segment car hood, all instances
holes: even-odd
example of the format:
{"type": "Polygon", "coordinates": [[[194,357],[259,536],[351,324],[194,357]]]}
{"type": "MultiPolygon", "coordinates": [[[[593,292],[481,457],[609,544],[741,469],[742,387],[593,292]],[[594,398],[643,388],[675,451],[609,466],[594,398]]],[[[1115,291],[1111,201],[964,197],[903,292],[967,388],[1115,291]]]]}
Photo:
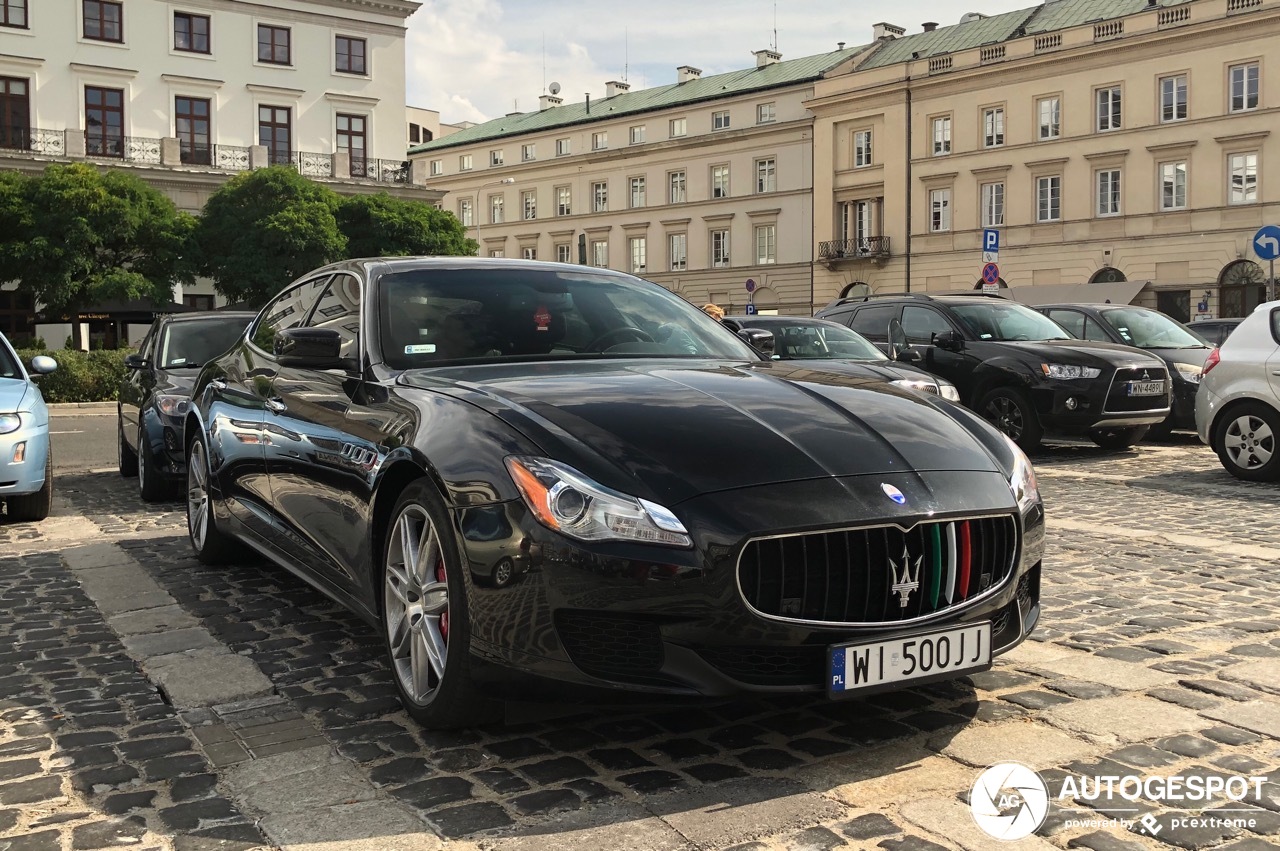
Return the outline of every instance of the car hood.
{"type": "Polygon", "coordinates": [[[30,391],[30,386],[28,382],[22,379],[0,378],[0,413],[12,413],[25,409],[23,401],[30,391]]]}
{"type": "Polygon", "coordinates": [[[455,396],[486,408],[532,441],[548,456],[572,465],[604,485],[670,505],[699,494],[784,482],[842,476],[951,470],[988,472],[1001,470],[976,432],[989,428],[942,401],[885,383],[895,369],[845,363],[678,361],[664,359],[466,367],[408,372],[399,377],[400,384],[455,396]]]}
{"type": "Polygon", "coordinates": [[[154,394],[189,396],[193,388],[196,379],[202,371],[198,368],[177,370],[165,370],[157,369],[155,375],[154,394]]]}
{"type": "Polygon", "coordinates": [[[1106,364],[1112,367],[1148,367],[1159,364],[1158,358],[1139,349],[1115,343],[1068,339],[1043,341],[1011,341],[1001,343],[1041,357],[1051,362],[1090,365],[1106,364]]]}
{"type": "Polygon", "coordinates": [[[1202,367],[1213,347],[1206,347],[1182,348],[1144,348],[1142,351],[1160,358],[1172,369],[1177,365],[1181,364],[1202,367]]]}
{"type": "Polygon", "coordinates": [[[774,363],[811,370],[818,369],[858,377],[889,382],[903,379],[916,380],[927,378],[932,381],[938,381],[937,377],[911,364],[886,360],[869,362],[844,359],[809,359],[805,358],[785,359],[774,363]]]}

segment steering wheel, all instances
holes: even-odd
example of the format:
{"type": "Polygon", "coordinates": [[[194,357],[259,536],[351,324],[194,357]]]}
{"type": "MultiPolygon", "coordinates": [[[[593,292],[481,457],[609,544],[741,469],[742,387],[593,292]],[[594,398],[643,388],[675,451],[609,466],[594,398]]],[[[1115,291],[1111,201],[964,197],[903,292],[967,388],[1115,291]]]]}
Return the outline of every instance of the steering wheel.
{"type": "Polygon", "coordinates": [[[617,336],[624,334],[632,334],[638,342],[656,343],[655,339],[643,330],[632,326],[625,326],[605,332],[593,340],[584,347],[584,351],[592,351],[596,350],[603,351],[604,349],[602,344],[617,336]]]}

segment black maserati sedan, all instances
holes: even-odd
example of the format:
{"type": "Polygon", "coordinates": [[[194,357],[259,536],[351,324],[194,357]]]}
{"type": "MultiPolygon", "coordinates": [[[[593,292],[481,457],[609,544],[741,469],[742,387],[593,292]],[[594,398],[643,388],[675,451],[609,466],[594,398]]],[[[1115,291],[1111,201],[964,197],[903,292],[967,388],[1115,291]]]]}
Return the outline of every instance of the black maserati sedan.
{"type": "Polygon", "coordinates": [[[503,699],[662,701],[757,692],[807,692],[840,698],[966,675],[1022,641],[1037,624],[1045,521],[1033,469],[1021,451],[981,418],[936,396],[799,362],[768,361],[731,330],[658,285],[602,269],[528,261],[461,258],[351,260],[309,274],[274,297],[231,350],[201,370],[186,424],[189,538],[198,558],[212,564],[248,545],[378,626],[406,709],[425,726],[469,726],[500,715],[503,699]]]}
{"type": "Polygon", "coordinates": [[[121,476],[137,479],[139,493],[146,502],[169,498],[177,485],[185,481],[183,427],[189,403],[189,393],[202,365],[228,350],[242,335],[255,313],[228,311],[166,315],[155,320],[136,352],[125,357],[126,372],[117,393],[118,466],[121,476]]]}

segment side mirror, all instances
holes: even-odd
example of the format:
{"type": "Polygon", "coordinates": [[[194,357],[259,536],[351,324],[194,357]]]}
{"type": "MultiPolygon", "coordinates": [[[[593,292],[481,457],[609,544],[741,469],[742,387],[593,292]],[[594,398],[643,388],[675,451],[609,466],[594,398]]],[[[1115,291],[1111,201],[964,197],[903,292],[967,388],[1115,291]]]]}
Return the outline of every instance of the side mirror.
{"type": "Polygon", "coordinates": [[[42,355],[38,355],[33,357],[29,364],[30,372],[37,375],[44,375],[56,371],[58,364],[53,358],[42,355]]]}
{"type": "Polygon", "coordinates": [[[140,354],[134,353],[126,356],[124,360],[124,364],[126,368],[134,370],[140,370],[149,367],[149,361],[140,354]]]}
{"type": "Polygon", "coordinates": [[[319,369],[335,368],[340,366],[341,335],[336,330],[316,328],[290,328],[277,333],[274,338],[273,351],[280,365],[304,368],[319,369]]]}
{"type": "Polygon", "coordinates": [[[965,342],[962,336],[957,332],[952,330],[943,332],[935,335],[933,341],[934,345],[938,348],[949,351],[957,352],[962,351],[965,347],[965,342]]]}
{"type": "Polygon", "coordinates": [[[755,328],[745,328],[738,331],[738,336],[758,351],[767,356],[772,356],[775,349],[775,338],[771,331],[755,328]]]}

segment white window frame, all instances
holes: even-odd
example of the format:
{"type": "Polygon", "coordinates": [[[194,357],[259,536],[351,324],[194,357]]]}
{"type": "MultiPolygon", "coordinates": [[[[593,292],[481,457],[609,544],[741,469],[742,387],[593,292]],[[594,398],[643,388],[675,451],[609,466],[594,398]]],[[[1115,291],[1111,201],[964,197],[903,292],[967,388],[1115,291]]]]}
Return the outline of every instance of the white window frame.
{"type": "Polygon", "coordinates": [[[505,251],[502,249],[491,249],[489,252],[489,258],[501,258],[505,257],[505,251]]]}
{"type": "Polygon", "coordinates": [[[536,143],[527,143],[521,145],[521,160],[527,162],[536,160],[536,143]]]}
{"type": "Polygon", "coordinates": [[[1096,217],[1107,217],[1118,216],[1122,214],[1122,202],[1123,180],[1120,168],[1107,168],[1095,171],[1094,183],[1095,199],[1094,209],[1096,217]]]}
{"type": "Polygon", "coordinates": [[[628,241],[630,264],[630,270],[632,274],[643,274],[647,272],[647,237],[640,236],[638,237],[630,237],[628,241]]]}
{"type": "Polygon", "coordinates": [[[711,249],[710,255],[712,268],[727,268],[731,266],[732,258],[731,254],[730,233],[728,229],[713,229],[709,234],[711,249]]]}
{"type": "Polygon", "coordinates": [[[669,138],[679,138],[687,135],[687,119],[683,117],[671,119],[669,123],[669,138]]]}
{"type": "Polygon", "coordinates": [[[668,173],[668,202],[671,204],[678,204],[687,202],[687,173],[683,170],[668,173]]]}
{"type": "Polygon", "coordinates": [[[645,176],[633,176],[628,180],[629,188],[629,207],[633,209],[642,208],[647,206],[647,182],[645,176]]]}
{"type": "Polygon", "coordinates": [[[981,217],[982,227],[987,228],[1003,227],[1005,222],[1005,199],[1006,187],[1003,181],[982,184],[980,189],[981,217]]]}
{"type": "Polygon", "coordinates": [[[592,150],[604,150],[608,148],[608,131],[598,131],[592,133],[592,150]]]}
{"type": "Polygon", "coordinates": [[[872,165],[873,149],[873,132],[870,128],[854,132],[854,153],[853,164],[855,168],[862,168],[872,165]]]}
{"type": "Polygon", "coordinates": [[[1047,223],[1060,222],[1062,218],[1062,175],[1044,175],[1037,177],[1035,182],[1036,200],[1035,214],[1037,223],[1047,223]]]}
{"type": "Polygon", "coordinates": [[[1061,138],[1062,128],[1062,117],[1061,96],[1054,95],[1037,99],[1037,141],[1049,141],[1061,138]]]}
{"type": "Polygon", "coordinates": [[[1005,110],[1003,106],[987,107],[983,111],[983,147],[988,148],[1002,147],[1005,143],[1005,110]]]}
{"type": "Polygon", "coordinates": [[[1094,92],[1095,118],[1095,130],[1100,133],[1117,131],[1123,129],[1123,96],[1122,85],[1110,85],[1096,88],[1094,92]]]}
{"type": "Polygon", "coordinates": [[[629,128],[629,140],[631,145],[643,144],[645,140],[646,125],[637,125],[629,128]]]}
{"type": "Polygon", "coordinates": [[[496,167],[504,165],[504,149],[495,149],[490,151],[490,167],[496,167]]]}
{"type": "Polygon", "coordinates": [[[556,216],[567,216],[572,215],[572,187],[568,186],[555,186],[557,210],[556,216]]]}
{"type": "Polygon", "coordinates": [[[688,267],[688,233],[668,234],[669,271],[685,271],[688,267]]]}
{"type": "Polygon", "coordinates": [[[608,185],[607,181],[596,181],[591,184],[592,190],[592,212],[597,213],[608,212],[608,185]]]}
{"type": "Polygon", "coordinates": [[[1159,183],[1158,189],[1159,195],[1158,203],[1160,212],[1187,210],[1189,183],[1189,169],[1187,160],[1161,162],[1158,167],[1159,183]],[[1170,187],[1170,192],[1166,195],[1166,187],[1170,187]]]}
{"type": "Polygon", "coordinates": [[[463,198],[459,200],[459,211],[458,216],[461,223],[464,227],[470,227],[474,226],[474,210],[473,199],[469,198],[463,198]]]}
{"type": "Polygon", "coordinates": [[[537,220],[537,195],[536,190],[528,190],[522,193],[521,210],[522,216],[522,220],[537,220]]]}
{"type": "Polygon", "coordinates": [[[532,261],[537,260],[537,251],[536,247],[523,247],[521,250],[522,259],[532,261]]]}
{"type": "Polygon", "coordinates": [[[777,263],[777,229],[775,223],[758,225],[754,228],[756,260],[756,265],[771,265],[777,263]]]}
{"type": "Polygon", "coordinates": [[[1228,70],[1228,112],[1235,113],[1252,111],[1257,110],[1261,102],[1260,97],[1260,64],[1254,61],[1231,65],[1228,70]],[[1240,105],[1237,107],[1237,87],[1240,91],[1240,105]]]}
{"type": "Polygon", "coordinates": [[[430,170],[431,176],[438,176],[443,174],[443,160],[437,160],[431,160],[430,170]]]}
{"type": "Polygon", "coordinates": [[[932,117],[931,124],[932,156],[942,156],[949,155],[952,151],[952,119],[950,115],[932,117]]]}
{"type": "Polygon", "coordinates": [[[609,244],[607,240],[592,240],[590,246],[590,258],[594,267],[601,268],[607,268],[609,264],[608,253],[609,244]]]}
{"type": "Polygon", "coordinates": [[[944,233],[952,230],[952,189],[947,187],[930,190],[929,196],[929,233],[944,233]]]}
{"type": "Polygon", "coordinates": [[[729,110],[721,110],[712,113],[712,131],[717,131],[730,129],[731,125],[731,118],[729,110]]]}
{"type": "Polygon", "coordinates": [[[776,157],[767,157],[756,160],[755,166],[756,176],[756,194],[762,194],[777,192],[777,164],[776,157]]]}
{"type": "Polygon", "coordinates": [[[727,198],[731,196],[730,169],[728,164],[711,166],[711,199],[727,198]]]}
{"type": "Polygon", "coordinates": [[[776,121],[776,102],[765,102],[757,105],[757,124],[761,124],[772,123],[776,121]]]}
{"type": "Polygon", "coordinates": [[[572,151],[571,138],[561,138],[556,140],[556,156],[567,156],[571,154],[572,151]]]}
{"type": "Polygon", "coordinates": [[[1233,205],[1257,204],[1259,197],[1259,151],[1247,151],[1229,154],[1227,158],[1228,193],[1228,204],[1233,205]],[[1236,179],[1237,170],[1241,175],[1238,190],[1236,179]],[[1251,173],[1252,181],[1248,181],[1251,173]]]}
{"type": "Polygon", "coordinates": [[[504,194],[495,194],[489,196],[490,220],[490,224],[501,224],[505,222],[505,198],[504,194]]]}
{"type": "Polygon", "coordinates": [[[473,157],[469,153],[464,155],[460,155],[459,160],[459,171],[469,171],[473,169],[473,157]]]}
{"type": "Polygon", "coordinates": [[[555,246],[556,252],[557,262],[564,263],[572,263],[572,245],[568,243],[559,243],[555,246]]]}
{"type": "Polygon", "coordinates": [[[1188,77],[1185,73],[1161,77],[1158,82],[1159,94],[1160,123],[1171,123],[1186,120],[1189,114],[1189,96],[1188,77]]]}

